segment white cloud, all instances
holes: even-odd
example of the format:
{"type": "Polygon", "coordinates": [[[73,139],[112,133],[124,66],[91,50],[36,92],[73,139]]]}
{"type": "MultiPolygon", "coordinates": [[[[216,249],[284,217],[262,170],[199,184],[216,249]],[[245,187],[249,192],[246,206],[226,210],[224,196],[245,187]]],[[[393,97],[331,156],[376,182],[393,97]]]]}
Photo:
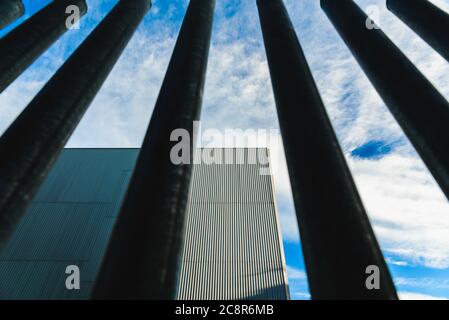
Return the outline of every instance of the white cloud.
{"type": "MultiPolygon", "coordinates": [[[[339,139],[346,153],[369,140],[406,141],[393,154],[377,161],[348,159],[364,201],[384,250],[400,257],[404,263],[422,264],[429,267],[444,268],[449,267],[449,208],[446,200],[381,100],[319,7],[318,1],[301,1],[287,0],[286,3],[339,139]]],[[[260,30],[255,1],[240,1],[234,14],[225,16],[228,10],[225,2],[217,2],[217,11],[205,90],[202,119],[204,127],[222,130],[229,128],[278,128],[276,113],[268,69],[260,30]]],[[[167,24],[165,19],[171,18],[153,13],[147,17],[86,114],[69,143],[70,147],[138,147],[142,141],[174,44],[179,24],[167,24]]],[[[392,14],[386,10],[383,0],[356,1],[363,7],[374,3],[382,7],[382,27],[386,32],[447,98],[449,95],[449,65],[392,14]]],[[[75,43],[73,34],[64,36],[52,49],[12,86],[1,95],[2,115],[0,119],[0,133],[8,125],[45,82],[61,62],[61,55],[68,43],[75,43]]],[[[298,231],[288,175],[282,148],[275,148],[272,152],[276,167],[280,168],[275,177],[284,239],[288,241],[298,241],[298,231]]],[[[92,20],[98,21],[102,16],[91,10],[92,20]]],[[[433,0],[448,7],[449,0],[433,0]]]]}
{"type": "Polygon", "coordinates": [[[171,54],[175,41],[168,33],[166,37],[152,36],[139,29],[105,83],[102,89],[95,99],[85,115],[67,146],[74,147],[92,146],[99,147],[140,147],[142,140],[147,128],[154,106],[171,54]]]}
{"type": "Polygon", "coordinates": [[[386,262],[389,264],[399,266],[407,266],[409,265],[408,262],[399,260],[392,259],[387,257],[386,259],[385,257],[386,262]]]}
{"type": "Polygon", "coordinates": [[[301,291],[291,291],[291,299],[296,300],[310,300],[311,298],[311,297],[310,293],[303,292],[301,291]]]}
{"type": "Polygon", "coordinates": [[[301,279],[302,280],[306,279],[306,275],[304,271],[290,266],[287,266],[287,273],[290,280],[297,280],[301,279]]]}
{"type": "Polygon", "coordinates": [[[397,277],[395,280],[395,284],[400,286],[404,286],[416,288],[427,289],[449,289],[449,279],[435,278],[428,277],[416,278],[397,277]]]}
{"type": "Polygon", "coordinates": [[[423,294],[414,292],[408,292],[404,291],[398,293],[400,299],[403,300],[448,300],[447,298],[443,297],[438,297],[430,295],[423,294]]]}
{"type": "Polygon", "coordinates": [[[375,228],[375,232],[380,240],[385,251],[399,256],[416,264],[422,264],[429,267],[442,268],[449,268],[449,207],[444,196],[420,160],[416,157],[405,156],[397,154],[393,154],[376,161],[351,159],[349,163],[354,173],[357,185],[375,228]]]}
{"type": "MultiPolygon", "coordinates": [[[[388,253],[401,257],[404,262],[438,268],[449,268],[449,209],[448,202],[380,98],[319,6],[319,1],[311,2],[286,1],[288,7],[314,75],[339,139],[342,144],[363,200],[383,249],[388,253]],[[382,140],[389,143],[401,141],[400,145],[388,156],[380,160],[359,160],[350,158],[349,151],[371,140],[382,140]]],[[[378,5],[381,10],[381,27],[385,32],[445,96],[449,98],[449,64],[435,52],[387,9],[383,0],[361,0],[356,2],[364,9],[369,5],[378,5]]],[[[449,0],[440,1],[449,5],[449,0]]]]}
{"type": "Polygon", "coordinates": [[[304,271],[291,266],[287,266],[287,272],[288,276],[291,299],[296,300],[307,300],[311,299],[311,296],[307,288],[308,288],[306,275],[304,271]]]}

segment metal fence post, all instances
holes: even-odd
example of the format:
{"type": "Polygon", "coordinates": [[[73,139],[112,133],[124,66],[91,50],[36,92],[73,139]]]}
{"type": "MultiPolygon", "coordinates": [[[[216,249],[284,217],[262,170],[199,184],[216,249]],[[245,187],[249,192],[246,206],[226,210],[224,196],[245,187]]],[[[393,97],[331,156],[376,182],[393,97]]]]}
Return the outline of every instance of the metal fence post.
{"type": "Polygon", "coordinates": [[[78,7],[80,11],[80,15],[84,15],[87,11],[87,6],[85,0],[55,0],[0,39],[0,94],[6,88],[21,74],[44,52],[64,33],[68,30],[66,21],[69,16],[66,12],[66,8],[70,5],[74,5],[78,7]]]}
{"type": "Polygon", "coordinates": [[[321,0],[321,6],[328,16],[366,74],[420,155],[449,200],[449,104],[445,99],[402,52],[398,49],[380,29],[376,28],[368,29],[366,25],[367,15],[351,0],[321,0]]]}
{"type": "Polygon", "coordinates": [[[276,103],[299,225],[310,290],[313,299],[396,299],[397,295],[392,280],[349,170],[294,29],[282,0],[258,0],[257,2],[276,103]],[[365,284],[367,276],[366,267],[376,265],[380,271],[381,290],[369,290],[365,284]]]}
{"type": "Polygon", "coordinates": [[[134,32],[151,5],[151,0],[121,0],[44,87],[0,138],[0,249],[5,244],[21,217],[25,209],[82,117],[123,51],[134,32]]]}
{"type": "Polygon", "coordinates": [[[24,15],[25,9],[23,4],[21,0],[2,0],[2,2],[0,2],[0,30],[4,28],[18,19],[24,15]]]}
{"type": "Polygon", "coordinates": [[[405,23],[413,30],[425,41],[444,57],[449,62],[449,14],[448,14],[427,0],[387,0],[387,8],[400,18],[405,23]]]}
{"type": "Polygon", "coordinates": [[[193,152],[192,130],[193,122],[199,118],[208,57],[215,0],[191,0],[153,113],[131,181],[98,276],[92,297],[96,299],[175,299],[176,293],[183,240],[183,227],[187,205],[192,167],[191,163],[175,164],[170,159],[171,148],[178,143],[171,140],[175,129],[179,129],[188,134],[191,153],[193,152]]]}

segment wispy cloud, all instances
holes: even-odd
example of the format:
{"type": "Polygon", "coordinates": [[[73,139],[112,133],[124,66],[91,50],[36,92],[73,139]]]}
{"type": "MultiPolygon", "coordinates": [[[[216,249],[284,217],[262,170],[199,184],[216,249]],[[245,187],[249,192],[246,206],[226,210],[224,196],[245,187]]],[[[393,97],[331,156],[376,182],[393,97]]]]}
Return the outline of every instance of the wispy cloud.
{"type": "Polygon", "coordinates": [[[397,277],[394,282],[398,285],[409,286],[407,287],[434,289],[449,289],[449,279],[433,278],[426,277],[418,278],[409,278],[397,277]]]}
{"type": "Polygon", "coordinates": [[[350,159],[350,165],[356,177],[356,181],[375,228],[376,233],[382,244],[384,251],[394,254],[413,263],[438,268],[449,268],[449,208],[444,196],[418,158],[397,154],[393,154],[376,161],[366,160],[350,159]]]}
{"type": "MultiPolygon", "coordinates": [[[[446,199],[384,104],[324,14],[320,10],[318,1],[310,2],[286,1],[325,103],[345,152],[361,194],[384,250],[398,255],[404,260],[429,267],[442,268],[449,268],[449,241],[449,207],[446,199]],[[395,142],[395,148],[387,153],[371,159],[362,159],[350,155],[353,151],[377,141],[382,141],[387,145],[395,142]]],[[[386,9],[384,1],[372,0],[361,0],[356,2],[364,9],[371,5],[376,5],[380,10],[380,25],[392,40],[398,45],[445,96],[449,97],[449,64],[420,39],[398,19],[386,9]]],[[[448,0],[438,2],[448,4],[448,0]]]]}
{"type": "Polygon", "coordinates": [[[402,291],[404,292],[399,292],[399,296],[401,300],[448,300],[447,298],[443,297],[438,297],[415,292],[410,292],[402,291]]]}
{"type": "Polygon", "coordinates": [[[290,266],[287,266],[287,270],[289,278],[289,279],[294,280],[302,279],[306,279],[306,275],[304,271],[302,270],[300,270],[290,266]]]}
{"type": "MultiPolygon", "coordinates": [[[[320,8],[319,1],[285,0],[327,109],[352,170],[357,184],[384,252],[396,256],[390,263],[397,266],[414,265],[436,268],[449,268],[449,205],[432,177],[320,8]],[[387,145],[394,143],[396,147],[379,157],[366,158],[354,157],[350,153],[373,142],[381,141],[387,145]]],[[[168,3],[158,0],[154,5],[86,114],[68,145],[72,147],[136,147],[140,145],[153,109],[188,1],[178,0],[168,3]]],[[[204,127],[222,130],[229,128],[279,128],[255,1],[227,1],[217,1],[217,9],[205,91],[202,118],[204,127]]],[[[2,115],[0,119],[0,133],[7,127],[75,48],[96,25],[116,1],[89,0],[89,13],[83,20],[81,30],[68,32],[15,83],[0,96],[2,115]]],[[[449,98],[449,65],[397,18],[385,9],[384,0],[358,0],[359,6],[377,5],[381,10],[381,27],[445,96],[449,98]]],[[[283,149],[279,147],[272,151],[278,170],[274,178],[277,191],[284,241],[299,243],[297,223],[283,149]]],[[[432,0],[443,8],[449,11],[449,0],[432,0]]],[[[405,292],[409,297],[418,293],[405,292]]],[[[289,273],[300,274],[289,268],[289,273]]],[[[306,294],[302,287],[298,292],[306,294]]]]}
{"type": "Polygon", "coordinates": [[[399,260],[397,260],[390,258],[386,257],[388,258],[385,258],[386,262],[389,264],[399,266],[407,266],[409,265],[408,262],[399,260]]]}
{"type": "Polygon", "coordinates": [[[292,266],[287,266],[287,272],[288,276],[291,299],[300,300],[309,300],[311,297],[308,291],[307,280],[306,275],[304,271],[292,266]]]}

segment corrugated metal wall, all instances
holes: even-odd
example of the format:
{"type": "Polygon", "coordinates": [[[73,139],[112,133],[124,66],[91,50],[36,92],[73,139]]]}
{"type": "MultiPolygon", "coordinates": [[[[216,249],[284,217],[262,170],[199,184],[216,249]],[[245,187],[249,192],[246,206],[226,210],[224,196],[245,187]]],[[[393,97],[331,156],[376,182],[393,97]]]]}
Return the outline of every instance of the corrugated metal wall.
{"type": "MultiPolygon", "coordinates": [[[[273,188],[272,178],[269,172],[267,149],[204,149],[203,154],[215,156],[222,164],[195,164],[193,172],[192,191],[186,220],[186,240],[183,255],[179,287],[178,299],[230,299],[234,300],[245,299],[289,299],[284,259],[273,188]]],[[[198,163],[202,154],[197,151],[196,158],[198,163]]]]}
{"type": "MultiPolygon", "coordinates": [[[[0,299],[84,299],[88,298],[134,166],[139,149],[65,149],[32,203],[8,245],[0,254],[0,299]],[[67,290],[65,286],[66,275],[65,270],[68,265],[76,265],[80,268],[81,290],[67,290]]],[[[270,169],[260,163],[266,163],[266,159],[257,162],[256,154],[240,148],[237,152],[231,152],[233,164],[194,165],[193,188],[187,218],[187,237],[180,282],[179,298],[186,299],[212,298],[231,299],[287,299],[287,291],[283,257],[271,179],[269,175],[260,175],[259,170],[270,169]]],[[[261,155],[266,157],[267,151],[262,149],[261,155]]],[[[219,154],[220,150],[210,150],[219,154]]]]}
{"type": "Polygon", "coordinates": [[[138,149],[65,149],[29,208],[7,247],[0,254],[0,299],[84,299],[88,297],[112,229],[121,200],[124,194],[139,151],[138,149]],[[66,275],[65,270],[67,265],[79,265],[81,278],[81,290],[67,290],[65,286],[66,275]]]}

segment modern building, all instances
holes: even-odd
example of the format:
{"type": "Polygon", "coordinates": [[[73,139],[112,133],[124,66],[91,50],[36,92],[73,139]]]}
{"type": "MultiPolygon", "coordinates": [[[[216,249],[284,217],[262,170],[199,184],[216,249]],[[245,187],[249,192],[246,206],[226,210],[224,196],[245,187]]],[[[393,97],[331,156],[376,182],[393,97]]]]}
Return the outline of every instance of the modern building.
{"type": "Polygon", "coordinates": [[[87,299],[93,284],[115,220],[138,154],[139,149],[65,149],[61,155],[22,219],[8,245],[0,253],[0,299],[87,299]],[[79,265],[81,284],[80,290],[67,290],[65,284],[67,275],[65,272],[68,265],[79,265]]]}
{"type": "MultiPolygon", "coordinates": [[[[138,154],[139,149],[65,149],[30,206],[12,238],[0,255],[0,299],[88,299],[93,285],[138,154]],[[66,289],[67,267],[73,265],[80,269],[80,290],[66,289]]],[[[203,149],[204,153],[216,155],[232,154],[231,164],[194,164],[191,193],[187,216],[186,237],[179,282],[179,299],[289,299],[283,252],[272,181],[269,172],[267,149],[259,149],[260,159],[256,156],[256,149],[212,149],[203,149]]],[[[198,158],[203,153],[197,152],[198,158]]]]}
{"type": "Polygon", "coordinates": [[[178,299],[214,299],[231,300],[241,299],[284,300],[289,298],[286,273],[272,178],[267,149],[203,149],[202,153],[196,152],[196,163],[194,167],[191,192],[187,214],[186,229],[186,238],[181,271],[178,299]],[[213,158],[215,163],[211,164],[207,157],[213,158]],[[202,155],[203,161],[198,160],[202,155]]]}

